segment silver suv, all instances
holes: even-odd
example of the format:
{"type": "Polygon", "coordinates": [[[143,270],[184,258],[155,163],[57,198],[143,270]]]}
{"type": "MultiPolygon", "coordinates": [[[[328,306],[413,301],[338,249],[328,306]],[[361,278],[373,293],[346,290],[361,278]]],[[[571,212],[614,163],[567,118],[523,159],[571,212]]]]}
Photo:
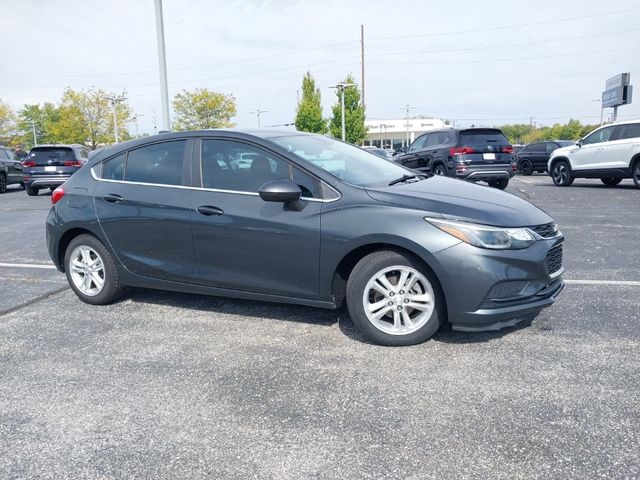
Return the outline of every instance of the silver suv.
{"type": "Polygon", "coordinates": [[[568,186],[572,184],[575,178],[600,178],[603,183],[610,186],[617,185],[625,178],[633,178],[636,187],[640,188],[640,120],[635,120],[616,123],[600,127],[579,141],[574,145],[558,149],[553,152],[548,163],[548,169],[555,185],[560,186],[568,186]]]}

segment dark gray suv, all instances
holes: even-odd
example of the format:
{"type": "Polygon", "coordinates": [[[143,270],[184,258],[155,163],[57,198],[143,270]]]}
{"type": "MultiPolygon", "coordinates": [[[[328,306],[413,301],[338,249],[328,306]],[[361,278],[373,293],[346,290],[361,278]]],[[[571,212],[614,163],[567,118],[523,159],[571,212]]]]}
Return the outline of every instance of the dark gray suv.
{"type": "Polygon", "coordinates": [[[369,340],[386,345],[408,345],[425,341],[445,322],[465,331],[496,329],[531,319],[552,303],[562,288],[562,235],[549,215],[516,196],[487,187],[427,174],[421,175],[342,142],[322,136],[286,131],[259,131],[210,130],[159,135],[106,147],[52,194],[53,205],[47,219],[47,239],[50,256],[83,302],[102,305],[116,300],[125,285],[335,308],[346,302],[352,321],[369,340]]]}
{"type": "Polygon", "coordinates": [[[80,145],[41,145],[32,148],[23,162],[23,181],[28,195],[37,196],[40,189],[47,188],[51,190],[62,184],[82,167],[86,163],[88,155],[88,149],[80,145]]]}
{"type": "Polygon", "coordinates": [[[396,155],[394,161],[406,167],[425,172],[431,172],[441,176],[448,176],[471,181],[484,181],[494,188],[505,189],[508,185],[509,179],[516,174],[517,168],[513,154],[513,148],[500,129],[491,128],[475,128],[459,129],[450,128],[431,131],[420,136],[414,141],[404,153],[396,155]]]}

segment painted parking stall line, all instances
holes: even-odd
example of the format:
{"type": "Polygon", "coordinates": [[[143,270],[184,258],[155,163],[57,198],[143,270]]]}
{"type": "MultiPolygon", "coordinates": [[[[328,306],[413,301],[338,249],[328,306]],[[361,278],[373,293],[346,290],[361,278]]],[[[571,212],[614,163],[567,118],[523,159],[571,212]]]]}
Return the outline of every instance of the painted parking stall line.
{"type": "Polygon", "coordinates": [[[12,268],[35,269],[51,269],[55,270],[57,268],[52,264],[37,264],[15,263],[4,263],[0,262],[0,267],[5,268],[12,268]]]}
{"type": "Polygon", "coordinates": [[[585,285],[622,286],[640,286],[640,281],[629,281],[607,280],[588,280],[576,279],[574,280],[568,279],[563,280],[566,284],[581,285],[585,285]]]}

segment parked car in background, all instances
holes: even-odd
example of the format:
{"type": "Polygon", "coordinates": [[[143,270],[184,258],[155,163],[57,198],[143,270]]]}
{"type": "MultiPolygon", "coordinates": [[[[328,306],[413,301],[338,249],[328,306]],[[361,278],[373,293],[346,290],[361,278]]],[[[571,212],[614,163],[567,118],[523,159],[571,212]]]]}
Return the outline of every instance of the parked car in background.
{"type": "Polygon", "coordinates": [[[393,155],[387,150],[381,148],[370,146],[363,146],[362,149],[379,157],[387,160],[391,160],[393,159],[393,155]]]}
{"type": "Polygon", "coordinates": [[[446,321],[465,331],[497,329],[530,320],[552,303],[562,289],[562,235],[549,215],[517,196],[435,175],[420,175],[393,162],[383,161],[356,147],[325,136],[271,129],[262,131],[204,130],[159,135],[117,144],[104,149],[51,195],[52,207],[46,220],[48,251],[56,267],[66,273],[70,286],[82,301],[92,304],[109,304],[123,292],[124,285],[334,308],[346,303],[353,323],[369,341],[387,345],[410,345],[429,339],[446,321]],[[244,153],[250,168],[229,168],[229,164],[244,153]]]}
{"type": "Polygon", "coordinates": [[[40,189],[47,188],[51,190],[62,184],[82,167],[86,163],[89,152],[86,147],[79,145],[40,145],[31,149],[28,155],[23,162],[23,181],[28,195],[37,196],[40,189]]]}
{"type": "Polygon", "coordinates": [[[599,178],[605,185],[612,186],[619,184],[624,178],[632,178],[636,186],[640,189],[640,120],[633,120],[602,126],[578,141],[575,145],[558,149],[553,152],[548,162],[548,170],[556,186],[570,186],[576,178],[599,178]]]}
{"type": "Polygon", "coordinates": [[[10,149],[0,145],[0,193],[4,193],[9,185],[15,184],[19,184],[23,186],[22,170],[23,170],[22,164],[18,156],[10,149]]]}
{"type": "Polygon", "coordinates": [[[513,149],[513,152],[512,152],[514,155],[518,153],[525,145],[519,144],[514,144],[512,145],[513,149]]]}
{"type": "Polygon", "coordinates": [[[551,153],[557,149],[568,146],[575,145],[575,141],[558,140],[556,141],[543,141],[531,143],[526,145],[515,154],[516,162],[518,167],[518,171],[524,175],[531,175],[535,172],[543,173],[547,171],[547,166],[551,153]]]}
{"type": "Polygon", "coordinates": [[[441,130],[433,130],[419,136],[404,153],[396,155],[393,160],[405,167],[424,172],[432,172],[437,175],[446,176],[472,181],[485,181],[492,187],[503,189],[507,187],[509,180],[516,172],[516,166],[512,152],[512,147],[500,129],[491,128],[476,128],[458,129],[450,128],[441,130]]]}

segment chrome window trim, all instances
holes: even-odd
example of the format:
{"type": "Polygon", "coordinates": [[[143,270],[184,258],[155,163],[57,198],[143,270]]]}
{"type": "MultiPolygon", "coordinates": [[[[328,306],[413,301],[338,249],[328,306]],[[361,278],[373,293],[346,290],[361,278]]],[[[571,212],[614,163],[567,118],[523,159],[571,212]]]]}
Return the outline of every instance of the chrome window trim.
{"type": "MultiPolygon", "coordinates": [[[[161,184],[142,182],[138,182],[122,180],[103,179],[98,177],[97,176],[94,170],[97,165],[91,168],[91,174],[94,180],[101,182],[136,185],[183,189],[201,191],[208,191],[218,193],[237,194],[251,196],[259,196],[258,192],[252,192],[232,190],[216,189],[190,186],[161,184]]],[[[300,200],[319,203],[330,203],[340,199],[342,194],[328,185],[327,186],[336,192],[338,196],[337,198],[328,200],[305,197],[301,197],[300,200]]]]}

